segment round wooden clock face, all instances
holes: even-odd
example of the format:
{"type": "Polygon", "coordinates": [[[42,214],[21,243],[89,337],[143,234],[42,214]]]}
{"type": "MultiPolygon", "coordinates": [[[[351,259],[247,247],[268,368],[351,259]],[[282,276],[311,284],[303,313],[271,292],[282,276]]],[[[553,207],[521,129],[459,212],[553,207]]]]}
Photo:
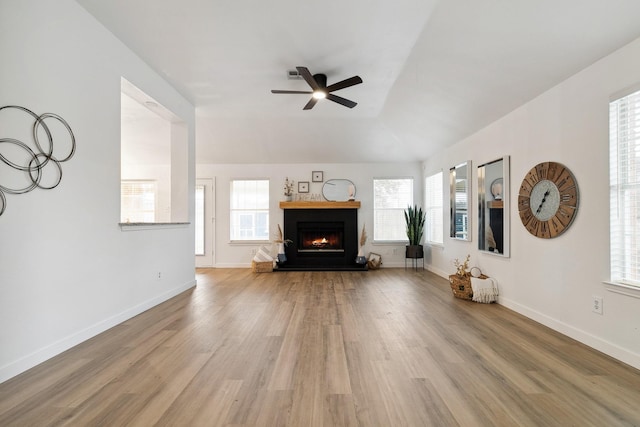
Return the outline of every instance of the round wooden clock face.
{"type": "Polygon", "coordinates": [[[554,238],[561,234],[569,227],[577,212],[578,204],[578,190],[576,181],[570,170],[561,164],[554,162],[544,162],[533,167],[526,175],[521,184],[518,197],[518,209],[521,220],[526,229],[535,236],[542,238],[554,238]]]}

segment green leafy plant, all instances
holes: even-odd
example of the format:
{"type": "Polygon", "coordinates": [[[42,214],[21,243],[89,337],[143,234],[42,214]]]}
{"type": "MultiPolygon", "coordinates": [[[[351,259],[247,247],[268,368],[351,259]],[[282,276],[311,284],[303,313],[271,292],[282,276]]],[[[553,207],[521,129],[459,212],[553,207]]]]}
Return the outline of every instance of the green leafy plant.
{"type": "Polygon", "coordinates": [[[404,212],[405,219],[406,225],[406,231],[410,246],[411,245],[419,245],[422,238],[426,216],[422,209],[415,206],[409,206],[404,212]]]}

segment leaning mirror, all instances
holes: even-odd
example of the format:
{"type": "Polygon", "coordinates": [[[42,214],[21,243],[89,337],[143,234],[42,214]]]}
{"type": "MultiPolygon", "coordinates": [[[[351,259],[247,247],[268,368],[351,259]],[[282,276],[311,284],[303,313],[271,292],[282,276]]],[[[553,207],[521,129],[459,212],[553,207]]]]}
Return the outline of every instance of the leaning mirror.
{"type": "Polygon", "coordinates": [[[471,241],[470,226],[471,187],[470,182],[471,160],[457,165],[450,169],[450,237],[457,239],[471,241]]]}
{"type": "Polygon", "coordinates": [[[478,249],[489,253],[509,257],[509,187],[509,155],[491,162],[478,166],[478,249]]]}

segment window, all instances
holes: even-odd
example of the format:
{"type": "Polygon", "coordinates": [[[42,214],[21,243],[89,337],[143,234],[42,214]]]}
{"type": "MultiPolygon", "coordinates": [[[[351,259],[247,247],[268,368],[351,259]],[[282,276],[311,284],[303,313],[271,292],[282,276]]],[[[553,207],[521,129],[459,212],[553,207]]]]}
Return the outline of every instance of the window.
{"type": "Polygon", "coordinates": [[[425,241],[429,243],[443,244],[444,227],[443,226],[443,173],[439,172],[425,178],[425,212],[426,216],[425,223],[425,241]]]}
{"type": "Polygon", "coordinates": [[[611,281],[637,286],[640,286],[640,90],[621,98],[615,100],[610,103],[610,236],[611,242],[610,255],[611,281]]]}
{"type": "Polygon", "coordinates": [[[156,215],[157,185],[156,181],[147,181],[142,180],[138,181],[121,181],[121,223],[146,223],[155,222],[156,215]]]}
{"type": "Polygon", "coordinates": [[[374,179],[374,241],[407,241],[406,227],[404,216],[404,212],[409,205],[413,205],[413,178],[401,178],[397,179],[374,179]]]}
{"type": "Polygon", "coordinates": [[[269,180],[231,180],[230,203],[230,239],[235,241],[250,240],[269,240],[269,180]]]}

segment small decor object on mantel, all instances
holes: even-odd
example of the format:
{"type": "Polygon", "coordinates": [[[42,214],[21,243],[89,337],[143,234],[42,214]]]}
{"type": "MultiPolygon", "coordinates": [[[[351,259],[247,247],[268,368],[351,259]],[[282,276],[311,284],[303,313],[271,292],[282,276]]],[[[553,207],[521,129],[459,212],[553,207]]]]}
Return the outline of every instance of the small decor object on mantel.
{"type": "Polygon", "coordinates": [[[298,182],[298,192],[301,193],[308,193],[309,191],[309,182],[304,182],[300,181],[302,182],[298,182]]]}
{"type": "Polygon", "coordinates": [[[323,171],[313,171],[312,174],[312,182],[323,182],[323,171]]]}
{"type": "Polygon", "coordinates": [[[285,201],[291,201],[293,193],[294,181],[295,180],[289,180],[286,176],[283,190],[285,201]]]}

